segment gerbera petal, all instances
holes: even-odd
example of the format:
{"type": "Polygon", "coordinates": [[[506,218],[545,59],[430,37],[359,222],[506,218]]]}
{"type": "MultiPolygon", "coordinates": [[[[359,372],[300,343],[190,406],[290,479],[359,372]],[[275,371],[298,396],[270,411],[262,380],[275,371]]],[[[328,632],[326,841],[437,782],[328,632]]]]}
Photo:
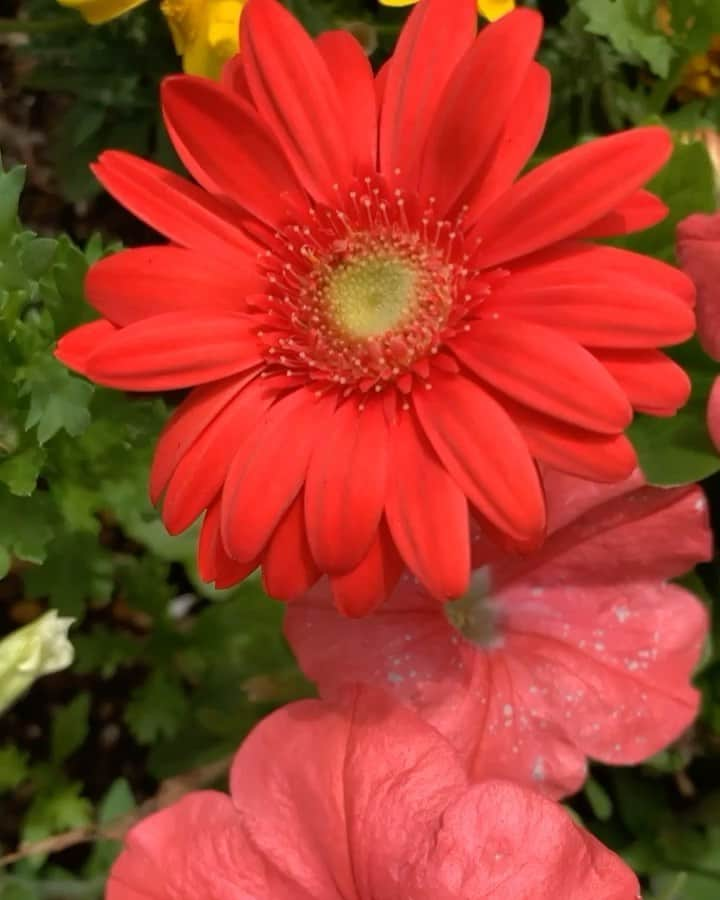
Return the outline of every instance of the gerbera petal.
{"type": "Polygon", "coordinates": [[[184,455],[206,428],[224,408],[243,388],[256,375],[252,374],[240,378],[231,377],[223,381],[201,386],[192,391],[177,407],[164,427],[156,447],[150,477],[150,495],[152,503],[157,503],[169,479],[184,455]]]}
{"type": "Polygon", "coordinates": [[[578,233],[611,211],[641,187],[668,159],[672,151],[672,140],[664,128],[651,126],[596,139],[565,152],[542,164],[521,179],[494,203],[480,214],[471,233],[480,243],[472,258],[474,265],[488,267],[522,256],[578,233]]]}
{"type": "Polygon", "coordinates": [[[421,424],[442,463],[472,503],[491,523],[514,539],[531,542],[541,539],[545,526],[544,501],[538,475],[523,437],[501,406],[479,386],[462,376],[438,376],[433,379],[432,390],[415,394],[413,398],[421,424]]]}
{"type": "Polygon", "coordinates": [[[265,414],[237,451],[225,483],[222,504],[222,532],[226,548],[232,556],[242,561],[253,559],[261,552],[282,517],[301,489],[313,449],[321,439],[334,407],[335,399],[328,396],[318,399],[309,391],[300,389],[279,401],[265,414]]]}
{"type": "Polygon", "coordinates": [[[475,374],[501,392],[532,408],[570,424],[593,431],[612,434],[622,431],[632,421],[632,409],[623,391],[590,352],[553,330],[519,321],[483,319],[477,322],[471,333],[453,341],[453,351],[475,374]]]}
{"type": "Polygon", "coordinates": [[[436,197],[439,211],[444,214],[464,203],[472,187],[474,196],[475,181],[486,171],[488,160],[525,82],[542,33],[542,18],[537,12],[526,9],[518,9],[482,30],[471,49],[459,63],[449,80],[429,131],[421,165],[419,188],[420,194],[436,197]],[[473,95],[478,85],[487,85],[486,89],[476,94],[472,114],[468,115],[468,97],[473,95]]]}
{"type": "Polygon", "coordinates": [[[247,80],[242,53],[238,52],[227,60],[222,69],[220,82],[223,87],[231,93],[253,105],[252,97],[247,80]]]}
{"type": "Polygon", "coordinates": [[[95,321],[76,327],[59,339],[55,351],[56,358],[71,369],[86,375],[87,359],[118,332],[113,324],[104,319],[100,319],[95,321]]]}
{"type": "Polygon", "coordinates": [[[162,106],[166,125],[181,159],[194,178],[211,192],[216,186],[221,193],[236,202],[241,208],[273,227],[290,213],[297,212],[304,207],[300,186],[283,152],[252,106],[206,78],[180,75],[166,78],[162,86],[162,106]]]}
{"type": "Polygon", "coordinates": [[[466,198],[469,208],[465,220],[472,223],[482,210],[510,187],[522,170],[539,144],[547,120],[550,104],[551,85],[549,72],[541,65],[533,62],[528,71],[515,103],[510,106],[504,127],[487,160],[484,174],[477,188],[476,196],[466,198]]]}
{"type": "Polygon", "coordinates": [[[692,309],[685,300],[660,285],[627,278],[613,271],[577,273],[568,276],[544,277],[541,272],[534,281],[527,270],[528,277],[513,276],[488,297],[482,314],[514,321],[522,320],[551,328],[586,346],[616,348],[650,348],[680,343],[688,339],[694,332],[695,320],[692,309]]]}
{"type": "Polygon", "coordinates": [[[198,544],[198,568],[201,578],[207,582],[213,582],[218,589],[222,589],[232,586],[241,582],[257,568],[258,560],[253,560],[248,563],[240,563],[228,556],[223,545],[220,532],[221,520],[221,504],[219,495],[208,508],[202,523],[198,544]]]}
{"type": "Polygon", "coordinates": [[[366,555],[377,531],[385,499],[388,467],[388,426],[380,403],[371,403],[362,411],[358,410],[357,401],[351,399],[342,404],[335,412],[321,441],[316,445],[308,469],[305,496],[308,537],[314,558],[323,571],[336,574],[345,573],[357,566],[366,555]]]}
{"type": "Polygon", "coordinates": [[[245,265],[256,261],[258,248],[244,231],[244,220],[237,210],[188,181],[156,165],[121,151],[104,151],[92,168],[95,175],[112,196],[141,220],[176,243],[215,258],[221,258],[233,264],[245,265]]]}
{"type": "Polygon", "coordinates": [[[598,275],[612,280],[607,289],[615,290],[630,282],[634,287],[667,292],[693,307],[695,300],[695,289],[690,278],[677,268],[659,260],[629,251],[607,246],[587,244],[574,241],[567,241],[530,256],[514,265],[512,269],[512,288],[553,287],[577,285],[586,285],[593,282],[598,275]]]}
{"type": "Polygon", "coordinates": [[[636,410],[658,416],[672,416],[688,401],[691,390],[691,382],[684,370],[659,350],[596,350],[592,352],[621,387],[636,410]]]}
{"type": "Polygon", "coordinates": [[[380,117],[380,170],[390,177],[401,169],[400,179],[414,187],[415,172],[419,164],[429,130],[439,106],[444,89],[457,65],[474,41],[477,27],[477,15],[473,0],[458,0],[450,4],[443,0],[423,0],[412,11],[398,39],[394,53],[389,62],[384,82],[384,93],[380,117]]]}
{"type": "Polygon", "coordinates": [[[440,462],[425,436],[409,415],[404,415],[392,431],[393,454],[386,506],[386,518],[396,545],[406,564],[435,597],[444,598],[460,596],[467,588],[470,569],[470,552],[468,508],[465,496],[440,462]]]}
{"type": "Polygon", "coordinates": [[[275,0],[251,0],[241,19],[241,44],[247,79],[256,106],[264,120],[269,125],[303,185],[317,199],[333,200],[332,187],[333,183],[348,184],[353,173],[353,155],[344,124],[340,99],[327,67],[314,42],[294,17],[275,0]]]}
{"type": "Polygon", "coordinates": [[[373,73],[369,60],[360,43],[348,31],[338,30],[322,33],[316,40],[316,45],[328,68],[340,99],[349,141],[356,167],[361,171],[375,172],[377,155],[377,130],[378,114],[373,73]]]}
{"type": "Polygon", "coordinates": [[[648,228],[663,220],[669,211],[665,203],[653,194],[641,189],[622,202],[614,209],[574,236],[578,238],[599,238],[630,233],[648,228]]]}
{"type": "Polygon", "coordinates": [[[403,563],[388,532],[386,525],[382,522],[364,559],[351,571],[345,574],[330,577],[331,590],[336,607],[347,616],[354,617],[365,616],[382,603],[393,591],[403,571],[403,563]]]}
{"type": "Polygon", "coordinates": [[[167,530],[172,534],[177,534],[188,528],[221,490],[237,448],[275,399],[277,388],[265,379],[257,378],[230,401],[207,426],[188,449],[170,477],[163,501],[162,518],[167,530]]]}
{"type": "Polygon", "coordinates": [[[267,594],[273,598],[287,602],[293,601],[311,588],[317,581],[321,574],[313,559],[307,539],[304,510],[304,497],[302,491],[293,501],[270,538],[263,554],[262,569],[263,583],[267,594]]]}
{"type": "Polygon", "coordinates": [[[637,458],[633,445],[624,434],[614,435],[599,434],[564,424],[519,404],[511,404],[504,400],[504,405],[523,435],[534,458],[555,468],[579,477],[601,482],[612,482],[628,477],[637,465],[637,458]]]}
{"type": "Polygon", "coordinates": [[[243,266],[240,259],[232,269],[193,251],[171,246],[146,246],[122,251],[97,261],[89,270],[85,282],[86,295],[89,303],[116,325],[127,325],[138,320],[165,313],[186,310],[200,310],[244,311],[246,295],[258,292],[263,283],[260,273],[254,265],[243,266]]]}
{"type": "Polygon", "coordinates": [[[103,341],[97,349],[88,356],[85,375],[98,383],[126,390],[141,391],[160,391],[187,387],[220,379],[232,374],[246,371],[261,362],[257,338],[248,331],[248,322],[245,317],[221,312],[204,314],[180,312],[168,313],[139,321],[117,331],[103,341]]]}

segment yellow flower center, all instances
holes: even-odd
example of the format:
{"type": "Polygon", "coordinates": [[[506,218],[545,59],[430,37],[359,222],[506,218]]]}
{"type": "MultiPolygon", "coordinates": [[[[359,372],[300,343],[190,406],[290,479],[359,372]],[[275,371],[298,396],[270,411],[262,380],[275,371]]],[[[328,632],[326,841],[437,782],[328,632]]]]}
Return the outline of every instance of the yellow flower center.
{"type": "Polygon", "coordinates": [[[350,336],[361,339],[383,334],[399,325],[415,305],[418,274],[413,266],[401,258],[388,254],[350,260],[335,269],[329,279],[326,294],[330,313],[340,329],[350,336]]]}

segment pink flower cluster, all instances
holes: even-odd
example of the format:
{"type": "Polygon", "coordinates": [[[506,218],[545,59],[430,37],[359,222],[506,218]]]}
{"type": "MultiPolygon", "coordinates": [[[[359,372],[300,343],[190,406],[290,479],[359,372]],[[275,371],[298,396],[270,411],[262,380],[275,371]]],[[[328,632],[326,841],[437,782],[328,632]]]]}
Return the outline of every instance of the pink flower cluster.
{"type": "MultiPolygon", "coordinates": [[[[642,762],[682,734],[696,715],[699,695],[690,682],[708,630],[704,606],[673,580],[712,554],[706,502],[698,487],[657,488],[645,484],[625,430],[634,412],[671,416],[689,396],[689,378],[660,348],[686,340],[694,328],[692,282],[670,266],[589,240],[645,228],[665,215],[662,203],[642,187],[669,155],[671,141],[661,128],[642,129],[585,144],[520,176],[542,133],[549,100],[548,76],[534,60],[542,23],[536,13],[522,9],[477,34],[473,0],[421,0],[389,64],[375,77],[358,45],[342,33],[312,41],[275,0],[249,0],[243,20],[242,55],[229,62],[222,85],[181,77],[165,84],[164,113],[176,149],[199,185],[122,153],[105,153],[96,171],[110,191],[173,243],[130,250],[97,263],[88,280],[89,299],[104,316],[61,339],[58,356],[100,384],[131,390],[193,389],[170,421],[158,448],[150,486],[171,531],[180,531],[204,514],[198,557],[204,577],[228,587],[260,566],[268,593],[289,602],[284,629],[302,667],[321,696],[274,712],[251,733],[234,758],[230,793],[193,793],[133,828],[109,878],[109,900],[635,900],[640,892],[635,874],[555,803],[582,787],[589,759],[617,765],[642,762]],[[498,92],[482,90],[469,116],[466,92],[498,81],[498,92]]],[[[706,238],[720,242],[718,222],[687,224],[680,248],[703,295],[720,276],[706,238]]],[[[702,312],[706,340],[720,357],[720,324],[702,312]]],[[[712,410],[711,425],[720,443],[720,410],[712,410]]]]}

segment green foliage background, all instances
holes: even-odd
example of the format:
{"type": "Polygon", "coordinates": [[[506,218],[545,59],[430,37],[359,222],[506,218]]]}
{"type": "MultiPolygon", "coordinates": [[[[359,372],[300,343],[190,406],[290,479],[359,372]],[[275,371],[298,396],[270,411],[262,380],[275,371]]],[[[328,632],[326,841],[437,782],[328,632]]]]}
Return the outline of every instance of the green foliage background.
{"type": "MultiPolygon", "coordinates": [[[[117,231],[98,214],[101,232],[79,246],[57,228],[42,236],[19,222],[18,211],[24,179],[23,168],[7,164],[0,177],[0,634],[48,607],[77,618],[71,635],[78,655],[71,670],[43,679],[0,722],[0,853],[73,829],[107,825],[152,797],[162,781],[228,756],[257,719],[275,706],[310,692],[280,635],[281,610],[252,579],[232,591],[216,592],[199,581],[194,560],[194,534],[168,537],[147,499],[146,481],[153,445],[175,397],[134,397],[92,386],[63,369],[52,357],[54,342],[67,328],[93,317],[83,298],[83,277],[90,262],[118,248],[117,231]]],[[[660,119],[679,134],[675,155],[653,186],[671,208],[669,219],[623,244],[672,261],[675,224],[688,213],[717,209],[716,177],[704,145],[691,137],[700,129],[719,129],[720,95],[679,103],[676,92],[687,60],[720,33],[720,5],[714,0],[674,0],[669,34],[658,26],[655,0],[537,2],[549,24],[541,56],[553,73],[555,102],[538,159],[598,134],[660,119]]],[[[121,20],[94,30],[50,0],[27,0],[16,19],[0,19],[0,32],[27,34],[12,52],[25,63],[24,87],[29,97],[63,97],[47,144],[56,193],[63,204],[103,204],[86,164],[105,146],[122,147],[177,165],[158,124],[157,89],[160,77],[177,66],[163,20],[152,1],[121,20]]],[[[674,747],[637,769],[595,768],[584,792],[571,802],[578,816],[635,866],[653,900],[716,900],[720,895],[720,660],[720,572],[714,562],[687,579],[713,613],[713,631],[697,681],[704,695],[698,724],[674,747]]],[[[693,376],[693,397],[687,409],[670,421],[638,418],[631,433],[647,472],[658,484],[704,479],[717,516],[720,496],[714,475],[720,465],[703,425],[708,388],[720,368],[692,342],[673,352],[693,376]]],[[[97,898],[118,844],[101,840],[50,855],[38,854],[0,870],[1,900],[97,898]]],[[[369,0],[287,1],[313,32],[342,25],[359,29],[378,43],[372,59],[379,64],[391,48],[405,11],[382,9],[369,0]]]]}

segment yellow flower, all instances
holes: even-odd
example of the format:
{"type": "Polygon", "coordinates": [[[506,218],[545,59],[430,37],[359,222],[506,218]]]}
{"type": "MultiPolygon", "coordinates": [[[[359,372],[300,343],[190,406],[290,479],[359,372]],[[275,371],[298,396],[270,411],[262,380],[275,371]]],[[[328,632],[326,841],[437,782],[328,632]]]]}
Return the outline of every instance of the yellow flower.
{"type": "MultiPolygon", "coordinates": [[[[222,66],[238,49],[238,33],[240,16],[246,0],[162,0],[160,7],[168,23],[177,52],[183,57],[183,67],[186,72],[216,78],[220,73],[222,66]]],[[[100,24],[121,15],[144,2],[146,0],[58,0],[62,5],[78,10],[90,24],[100,24]]]]}
{"type": "MultiPolygon", "coordinates": [[[[494,21],[512,10],[515,6],[514,0],[477,0],[478,9],[481,14],[490,21],[494,21]]],[[[394,7],[408,6],[418,1],[417,0],[379,0],[384,5],[394,7]]]]}
{"type": "Polygon", "coordinates": [[[720,94],[720,35],[715,35],[712,39],[709,47],[706,53],[696,54],[691,57],[683,70],[677,92],[678,99],[685,102],[698,98],[707,98],[720,94]]]}

